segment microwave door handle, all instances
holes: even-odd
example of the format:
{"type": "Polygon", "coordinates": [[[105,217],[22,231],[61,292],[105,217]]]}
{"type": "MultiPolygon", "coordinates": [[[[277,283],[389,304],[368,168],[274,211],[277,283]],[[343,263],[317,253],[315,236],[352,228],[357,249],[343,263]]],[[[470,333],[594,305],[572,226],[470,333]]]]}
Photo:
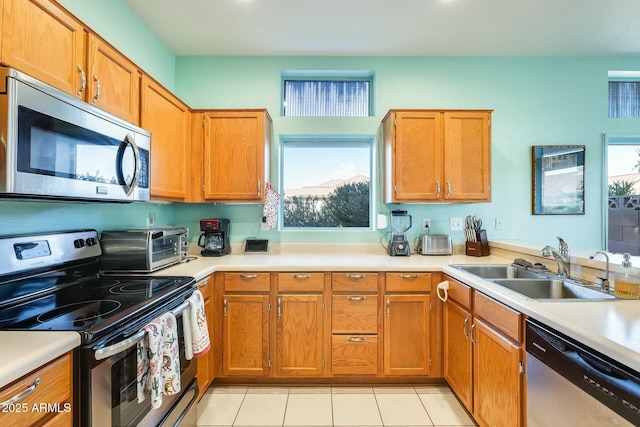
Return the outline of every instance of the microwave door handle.
{"type": "Polygon", "coordinates": [[[123,142],[122,142],[118,151],[116,168],[119,181],[124,187],[126,196],[130,196],[134,190],[138,181],[140,169],[140,159],[139,150],[131,133],[128,133],[123,142]],[[134,173],[130,184],[128,186],[124,178],[123,166],[124,160],[124,151],[128,145],[131,145],[134,155],[134,173]]]}
{"type": "MultiPolygon", "coordinates": [[[[146,332],[142,330],[124,340],[109,346],[96,350],[94,354],[96,360],[103,360],[120,353],[132,347],[144,338],[146,332]]],[[[173,310],[172,311],[175,316],[181,315],[185,309],[189,307],[189,302],[185,301],[173,310]]]]}

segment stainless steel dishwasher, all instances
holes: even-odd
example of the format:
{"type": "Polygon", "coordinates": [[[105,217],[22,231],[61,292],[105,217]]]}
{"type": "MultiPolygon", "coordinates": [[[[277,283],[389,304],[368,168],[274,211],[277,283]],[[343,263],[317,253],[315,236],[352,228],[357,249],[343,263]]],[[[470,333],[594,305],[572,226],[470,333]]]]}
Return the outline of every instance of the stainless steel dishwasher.
{"type": "Polygon", "coordinates": [[[640,426],[640,374],[633,370],[581,344],[575,340],[539,322],[528,318],[526,330],[526,342],[527,420],[528,427],[578,426],[582,427],[625,426],[640,426]]]}

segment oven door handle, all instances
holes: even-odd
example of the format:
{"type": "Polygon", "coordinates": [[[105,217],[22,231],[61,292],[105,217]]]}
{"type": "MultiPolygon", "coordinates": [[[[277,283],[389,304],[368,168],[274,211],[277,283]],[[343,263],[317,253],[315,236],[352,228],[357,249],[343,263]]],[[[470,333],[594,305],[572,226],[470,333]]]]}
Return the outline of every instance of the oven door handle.
{"type": "MultiPolygon", "coordinates": [[[[141,330],[128,338],[112,345],[99,349],[95,351],[95,360],[101,360],[106,359],[112,356],[120,353],[132,347],[144,338],[146,331],[141,330]]],[[[189,307],[189,302],[185,301],[174,309],[172,312],[176,316],[182,313],[185,309],[189,307]]]]}

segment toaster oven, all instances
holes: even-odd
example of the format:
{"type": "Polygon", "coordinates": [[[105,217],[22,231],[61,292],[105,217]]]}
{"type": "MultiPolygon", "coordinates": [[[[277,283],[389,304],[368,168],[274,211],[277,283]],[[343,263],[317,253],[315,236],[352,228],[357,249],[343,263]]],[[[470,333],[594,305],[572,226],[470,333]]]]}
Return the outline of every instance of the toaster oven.
{"type": "Polygon", "coordinates": [[[180,227],[166,227],[162,228],[117,230],[106,230],[102,232],[100,240],[103,253],[100,260],[101,264],[101,271],[105,273],[150,273],[177,264],[186,258],[188,245],[188,229],[180,227]]]}

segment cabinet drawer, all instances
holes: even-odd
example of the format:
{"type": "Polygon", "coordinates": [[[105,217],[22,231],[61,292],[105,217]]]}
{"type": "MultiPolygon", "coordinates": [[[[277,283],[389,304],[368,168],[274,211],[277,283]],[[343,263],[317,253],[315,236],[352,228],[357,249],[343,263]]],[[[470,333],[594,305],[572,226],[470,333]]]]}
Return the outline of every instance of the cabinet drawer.
{"type": "Polygon", "coordinates": [[[485,320],[506,334],[517,342],[522,342],[522,334],[521,321],[522,315],[518,312],[506,306],[501,303],[490,298],[479,292],[474,292],[474,315],[485,320]]]}
{"type": "Polygon", "coordinates": [[[449,277],[445,277],[449,283],[448,297],[454,300],[467,309],[471,309],[471,301],[472,289],[468,286],[461,283],[449,277]]]}
{"type": "Polygon", "coordinates": [[[358,292],[377,292],[377,273],[332,273],[332,290],[335,291],[358,292]]]}
{"type": "Polygon", "coordinates": [[[204,278],[197,282],[196,285],[198,290],[202,293],[204,301],[205,300],[212,297],[213,291],[213,278],[214,277],[211,276],[204,278]]]}
{"type": "Polygon", "coordinates": [[[332,333],[371,333],[375,334],[377,331],[377,319],[378,297],[374,295],[333,295],[332,300],[332,333]]]}
{"type": "Polygon", "coordinates": [[[377,372],[377,349],[378,347],[376,335],[332,335],[332,373],[335,375],[375,375],[377,372]]]}
{"type": "Polygon", "coordinates": [[[324,289],[324,273],[309,273],[299,272],[297,273],[278,273],[278,292],[286,292],[290,291],[297,292],[322,292],[324,289]]]}
{"type": "Polygon", "coordinates": [[[37,411],[32,410],[34,403],[38,408],[42,404],[48,404],[52,406],[57,403],[61,411],[72,410],[71,398],[72,392],[72,358],[70,354],[65,354],[52,362],[7,386],[0,391],[0,402],[4,402],[23,392],[37,383],[34,389],[23,398],[15,402],[13,408],[9,408],[9,413],[0,413],[0,425],[5,426],[42,425],[58,414],[57,412],[37,411]],[[18,411],[24,408],[24,411],[18,411]]]}
{"type": "Polygon", "coordinates": [[[225,291],[241,291],[268,292],[270,289],[270,273],[224,273],[225,284],[224,287],[225,291]]]}
{"type": "Polygon", "coordinates": [[[396,291],[429,292],[431,289],[431,273],[386,273],[386,288],[387,292],[392,291],[396,291]]]}

